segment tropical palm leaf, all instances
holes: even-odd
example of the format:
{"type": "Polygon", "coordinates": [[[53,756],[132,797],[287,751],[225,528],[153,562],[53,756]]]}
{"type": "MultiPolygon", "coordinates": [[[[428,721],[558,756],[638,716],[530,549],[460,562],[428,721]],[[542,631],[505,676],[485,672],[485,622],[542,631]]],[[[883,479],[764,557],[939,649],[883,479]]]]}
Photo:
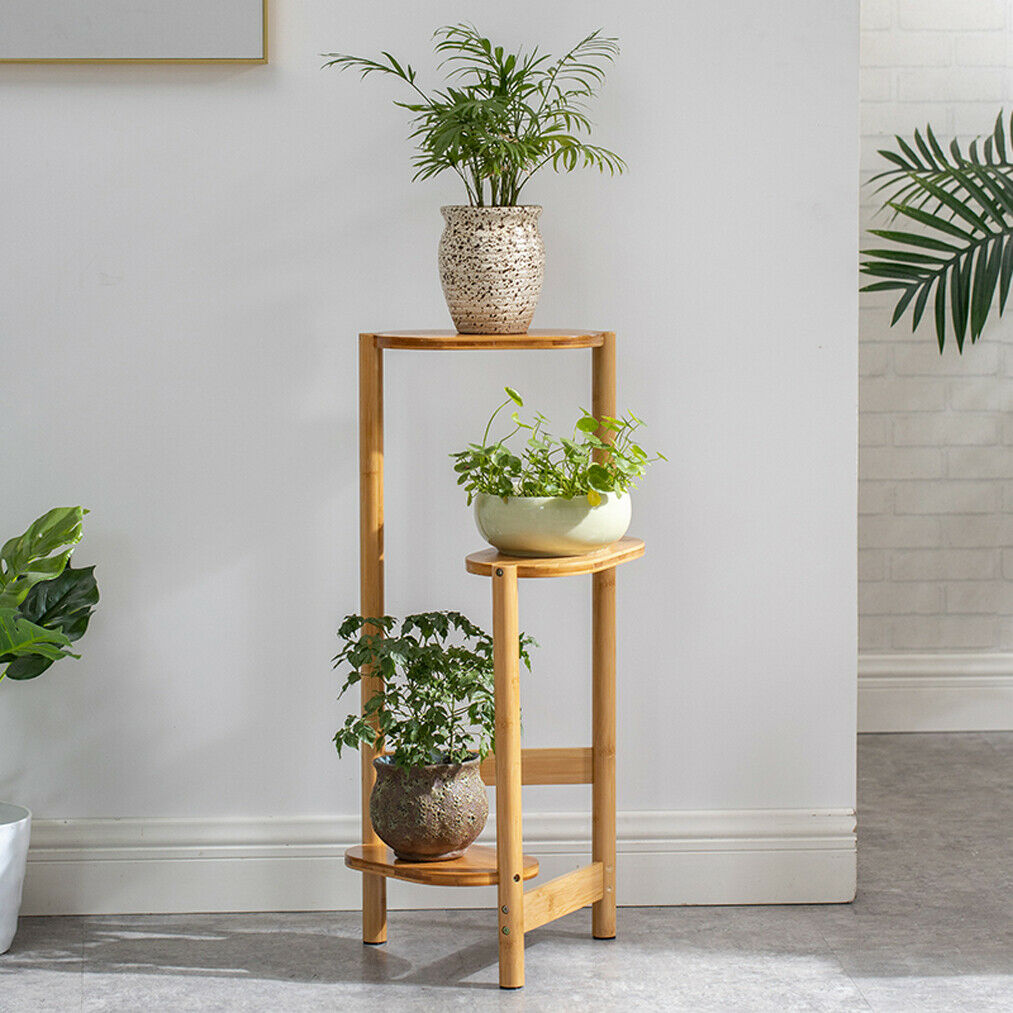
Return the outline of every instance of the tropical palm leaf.
{"type": "MultiPolygon", "coordinates": [[[[898,151],[880,150],[880,154],[893,166],[869,180],[878,193],[887,193],[882,209],[891,211],[891,224],[899,219],[906,228],[870,229],[869,233],[895,246],[863,250],[860,270],[874,280],[861,290],[900,292],[891,322],[892,327],[912,305],[912,331],[917,328],[931,299],[938,346],[943,351],[947,330],[951,331],[960,352],[968,335],[972,344],[980,337],[998,292],[999,315],[1004,312],[1013,276],[1013,163],[1007,153],[1007,135],[1001,111],[989,138],[973,140],[964,152],[955,138],[944,150],[929,124],[924,134],[915,130],[912,144],[896,136],[898,151]]],[[[1013,138],[1013,115],[1008,134],[1013,138]]]]}
{"type": "Polygon", "coordinates": [[[593,131],[585,106],[604,82],[607,68],[619,52],[617,41],[595,30],[557,59],[538,51],[507,53],[467,22],[440,28],[434,34],[434,47],[450,85],[428,94],[419,87],[414,68],[385,51],[376,59],[329,53],[326,66],[357,70],[363,78],[375,73],[396,77],[409,86],[422,101],[394,103],[413,114],[411,138],[417,144],[414,179],[427,179],[447,170],[455,171],[465,183],[470,204],[505,206],[517,204],[523,187],[539,169],[548,164],[561,173],[588,166],[613,175],[626,169],[619,155],[583,139],[593,131]]]}

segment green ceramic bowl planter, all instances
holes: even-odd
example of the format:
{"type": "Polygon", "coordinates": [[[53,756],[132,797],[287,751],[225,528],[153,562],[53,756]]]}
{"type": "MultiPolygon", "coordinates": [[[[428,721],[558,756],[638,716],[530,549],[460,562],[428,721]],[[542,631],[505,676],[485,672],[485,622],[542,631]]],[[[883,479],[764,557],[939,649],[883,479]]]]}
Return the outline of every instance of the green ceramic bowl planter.
{"type": "Polygon", "coordinates": [[[634,437],[644,422],[631,413],[619,418],[581,412],[569,437],[558,437],[547,432],[548,419],[539,412],[526,422],[515,409],[511,414],[512,430],[499,440],[488,441],[494,420],[505,407],[523,407],[523,400],[513,388],[506,387],[507,399],[493,411],[480,442],[452,455],[458,483],[466,490],[469,504],[474,503],[476,524],[485,540],[505,554],[526,557],[544,557],[576,555],[597,551],[615,543],[627,533],[631,519],[630,492],[652,462],[665,459],[663,454],[649,455],[634,437]],[[517,436],[523,437],[523,446],[516,452],[508,445],[517,436]]]}

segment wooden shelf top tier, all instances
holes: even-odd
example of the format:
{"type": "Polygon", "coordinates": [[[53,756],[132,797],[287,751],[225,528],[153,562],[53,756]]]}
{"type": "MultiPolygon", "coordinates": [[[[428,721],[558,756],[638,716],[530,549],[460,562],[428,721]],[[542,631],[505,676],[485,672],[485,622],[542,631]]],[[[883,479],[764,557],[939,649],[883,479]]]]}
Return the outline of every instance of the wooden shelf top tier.
{"type": "Polygon", "coordinates": [[[380,349],[444,350],[590,348],[602,346],[604,340],[602,331],[571,329],[540,329],[521,334],[496,334],[492,335],[462,334],[454,331],[424,330],[393,331],[367,334],[380,349]]]}
{"type": "MultiPolygon", "coordinates": [[[[354,846],[345,851],[345,865],[353,869],[415,883],[452,886],[479,886],[498,884],[497,853],[495,848],[473,845],[459,858],[445,861],[427,862],[409,862],[396,859],[392,850],[383,844],[354,846]]],[[[537,876],[540,867],[537,859],[523,854],[523,879],[528,880],[537,876]]]]}
{"type": "Polygon", "coordinates": [[[492,548],[473,553],[466,557],[466,570],[470,573],[483,576],[493,576],[496,569],[506,566],[516,567],[518,578],[542,578],[593,573],[608,569],[642,556],[645,551],[645,543],[640,539],[625,537],[605,548],[585,555],[560,557],[522,557],[505,555],[492,548]]]}

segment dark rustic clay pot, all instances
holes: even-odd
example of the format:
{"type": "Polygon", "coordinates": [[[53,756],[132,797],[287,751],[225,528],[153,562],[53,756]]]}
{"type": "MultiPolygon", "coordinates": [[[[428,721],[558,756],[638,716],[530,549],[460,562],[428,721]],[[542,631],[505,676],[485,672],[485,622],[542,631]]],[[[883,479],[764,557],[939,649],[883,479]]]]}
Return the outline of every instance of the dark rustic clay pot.
{"type": "Polygon", "coordinates": [[[470,761],[454,764],[437,764],[408,768],[397,767],[386,757],[378,757],[373,760],[377,776],[370,798],[370,816],[375,833],[392,848],[399,859],[410,861],[435,861],[459,857],[484,828],[489,812],[485,786],[479,774],[479,760],[477,754],[470,761]]]}

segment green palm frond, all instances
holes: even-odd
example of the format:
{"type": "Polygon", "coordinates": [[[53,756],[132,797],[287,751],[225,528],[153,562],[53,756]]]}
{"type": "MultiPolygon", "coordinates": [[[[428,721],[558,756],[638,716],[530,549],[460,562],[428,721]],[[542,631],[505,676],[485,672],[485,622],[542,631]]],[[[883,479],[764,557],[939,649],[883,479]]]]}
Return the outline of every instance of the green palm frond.
{"type": "Polygon", "coordinates": [[[916,129],[912,144],[897,136],[898,151],[879,151],[893,166],[872,178],[877,193],[887,193],[882,209],[891,211],[891,225],[901,219],[897,228],[868,230],[896,246],[864,250],[860,270],[874,280],[861,291],[895,291],[900,293],[891,322],[892,327],[912,305],[912,331],[918,327],[931,300],[939,352],[943,351],[947,330],[951,330],[960,352],[968,335],[972,344],[980,337],[997,294],[999,314],[1004,312],[1013,276],[1013,163],[1008,156],[1008,138],[1013,137],[1013,115],[1007,134],[1001,111],[990,136],[973,140],[964,152],[955,138],[944,150],[929,125],[923,135],[916,129]]]}
{"type": "Polygon", "coordinates": [[[434,47],[449,82],[443,89],[427,93],[419,87],[414,68],[385,51],[376,59],[329,53],[325,66],[357,70],[363,78],[375,73],[398,78],[416,92],[418,100],[394,103],[413,114],[411,138],[417,145],[414,179],[427,179],[447,170],[455,171],[465,184],[470,204],[515,205],[525,184],[548,163],[555,171],[566,172],[586,166],[614,176],[627,167],[620,156],[585,139],[593,131],[586,107],[605,80],[606,69],[619,52],[618,42],[596,29],[557,59],[538,51],[507,53],[481,34],[472,24],[464,23],[439,28],[434,34],[434,47]]]}

